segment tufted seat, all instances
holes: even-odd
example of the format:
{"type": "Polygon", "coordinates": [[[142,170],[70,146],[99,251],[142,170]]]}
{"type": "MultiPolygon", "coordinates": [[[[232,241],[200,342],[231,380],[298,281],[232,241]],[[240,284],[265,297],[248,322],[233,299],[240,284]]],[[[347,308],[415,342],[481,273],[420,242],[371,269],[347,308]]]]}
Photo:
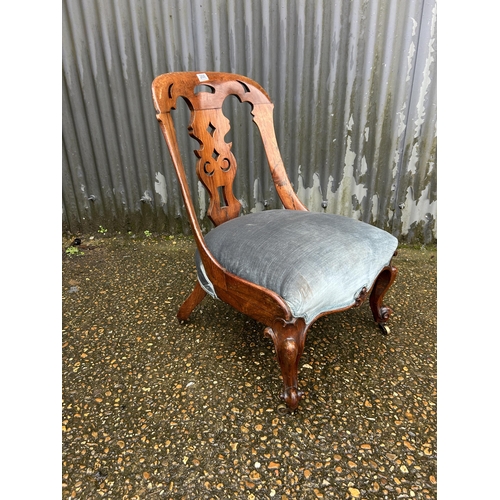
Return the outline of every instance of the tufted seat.
{"type": "MultiPolygon", "coordinates": [[[[270,210],[238,217],[216,227],[204,237],[208,247],[219,263],[231,273],[275,292],[285,300],[295,317],[303,317],[308,324],[324,312],[347,308],[353,305],[363,288],[370,289],[381,270],[390,263],[398,243],[397,239],[387,232],[365,223],[339,215],[302,211],[280,210],[270,210]]],[[[213,286],[206,274],[198,252],[196,256],[198,279],[203,289],[213,297],[217,297],[213,286]]]]}

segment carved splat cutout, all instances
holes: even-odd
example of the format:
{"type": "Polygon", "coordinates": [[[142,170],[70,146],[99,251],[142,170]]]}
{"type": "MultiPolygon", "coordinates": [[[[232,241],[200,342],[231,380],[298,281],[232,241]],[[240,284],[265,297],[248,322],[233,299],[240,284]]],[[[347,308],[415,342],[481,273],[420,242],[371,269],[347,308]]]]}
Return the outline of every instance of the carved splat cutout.
{"type": "Polygon", "coordinates": [[[232,185],[236,171],[236,160],[230,149],[232,144],[223,141],[230,128],[229,120],[224,116],[222,109],[213,109],[211,110],[193,111],[189,131],[190,135],[200,143],[200,149],[193,151],[199,159],[197,163],[197,173],[198,177],[209,193],[210,201],[207,214],[214,224],[218,225],[239,215],[241,207],[240,203],[235,197],[232,190],[232,185]]]}
{"type": "Polygon", "coordinates": [[[272,120],[273,105],[265,91],[255,82],[240,75],[236,78],[231,74],[210,72],[202,73],[189,72],[164,74],[157,78],[153,84],[155,105],[164,135],[174,158],[174,165],[179,175],[184,179],[184,168],[180,156],[170,113],[176,106],[177,99],[182,96],[191,111],[191,121],[188,127],[189,134],[199,142],[200,148],[194,151],[198,159],[196,167],[198,177],[209,193],[210,201],[207,214],[214,224],[218,225],[239,215],[241,208],[240,202],[235,198],[232,187],[237,168],[236,160],[231,151],[231,144],[224,141],[231,125],[221,109],[227,96],[234,95],[242,103],[250,103],[253,120],[260,131],[272,175],[278,194],[286,207],[294,209],[305,209],[293,190],[286,174],[276,140],[272,120]]]}
{"type": "Polygon", "coordinates": [[[249,93],[250,91],[249,87],[243,82],[241,80],[237,80],[239,84],[243,87],[245,93],[249,93]]]}
{"type": "Polygon", "coordinates": [[[217,188],[219,200],[221,208],[222,207],[226,207],[227,205],[227,204],[225,196],[225,188],[224,186],[220,186],[217,188]]]}
{"type": "Polygon", "coordinates": [[[213,136],[215,129],[214,125],[211,123],[210,122],[208,127],[207,128],[207,132],[208,130],[209,134],[213,136]]]}
{"type": "Polygon", "coordinates": [[[215,93],[215,90],[213,86],[205,84],[199,84],[201,85],[197,85],[194,89],[194,93],[195,95],[201,92],[207,92],[212,94],[215,93]]]}

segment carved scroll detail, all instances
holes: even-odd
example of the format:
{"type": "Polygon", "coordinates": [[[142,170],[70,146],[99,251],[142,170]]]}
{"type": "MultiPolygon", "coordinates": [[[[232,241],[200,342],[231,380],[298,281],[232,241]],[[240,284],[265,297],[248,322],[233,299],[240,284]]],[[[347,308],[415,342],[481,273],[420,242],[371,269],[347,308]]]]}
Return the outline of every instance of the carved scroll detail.
{"type": "Polygon", "coordinates": [[[304,348],[306,333],[308,327],[302,317],[289,322],[279,319],[275,320],[272,327],[268,327],[264,330],[264,334],[272,339],[276,350],[276,356],[282,372],[284,386],[284,390],[281,396],[285,401],[288,407],[292,410],[297,408],[301,398],[303,397],[303,392],[298,389],[298,364],[304,348]]]}
{"type": "Polygon", "coordinates": [[[391,266],[387,266],[381,271],[376,280],[370,296],[370,305],[374,319],[378,323],[385,323],[390,317],[392,313],[392,309],[382,303],[386,292],[390,287],[394,281],[397,275],[397,269],[391,266]]]}
{"type": "Polygon", "coordinates": [[[208,216],[216,226],[239,215],[241,204],[235,197],[232,190],[232,184],[236,173],[237,165],[236,160],[231,151],[232,143],[225,143],[224,138],[230,128],[229,120],[223,114],[221,109],[212,109],[192,112],[192,120],[188,128],[190,135],[200,143],[200,148],[194,151],[198,159],[196,169],[198,177],[210,194],[210,202],[207,212],[208,216]]]}
{"type": "Polygon", "coordinates": [[[366,287],[363,287],[355,301],[354,307],[358,307],[361,306],[366,299],[368,295],[368,292],[366,287]]]}

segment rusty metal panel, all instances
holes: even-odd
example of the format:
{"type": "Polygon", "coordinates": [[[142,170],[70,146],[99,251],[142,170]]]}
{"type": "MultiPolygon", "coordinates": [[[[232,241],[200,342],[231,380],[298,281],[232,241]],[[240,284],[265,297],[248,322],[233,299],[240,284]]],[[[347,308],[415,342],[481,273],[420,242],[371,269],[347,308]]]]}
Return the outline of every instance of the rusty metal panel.
{"type": "MultiPolygon", "coordinates": [[[[74,233],[104,226],[111,231],[189,231],[173,169],[154,114],[149,86],[156,75],[171,71],[211,70],[241,73],[261,83],[275,104],[276,131],[285,165],[300,198],[310,210],[340,213],[382,227],[405,241],[433,242],[437,237],[436,200],[436,0],[216,0],[64,0],[63,13],[63,228],[74,233]]],[[[228,140],[233,140],[233,151],[244,175],[237,177],[235,192],[247,212],[280,206],[268,173],[266,160],[253,124],[238,122],[250,109],[230,97],[224,104],[224,111],[234,124],[228,140]]],[[[208,230],[206,197],[191,168],[189,179],[203,226],[208,230]]],[[[178,135],[185,162],[193,165],[195,142],[186,135],[178,135]]],[[[186,116],[174,118],[183,128],[187,126],[186,116]]],[[[177,112],[186,111],[184,103],[179,102],[177,112]]]]}

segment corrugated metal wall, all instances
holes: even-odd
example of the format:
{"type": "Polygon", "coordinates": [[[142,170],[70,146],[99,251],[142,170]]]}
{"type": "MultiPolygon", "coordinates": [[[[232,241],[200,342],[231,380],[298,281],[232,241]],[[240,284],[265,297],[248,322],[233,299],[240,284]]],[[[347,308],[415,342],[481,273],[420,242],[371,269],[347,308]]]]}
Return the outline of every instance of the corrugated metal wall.
{"type": "MultiPolygon", "coordinates": [[[[436,0],[176,0],[64,0],[63,9],[63,229],[73,233],[91,231],[102,225],[110,231],[143,230],[172,232],[189,230],[170,160],[156,120],[149,86],[156,75],[172,71],[211,70],[243,74],[262,84],[275,104],[276,131],[284,163],[302,201],[312,210],[334,212],[359,219],[388,230],[403,241],[432,243],[437,237],[436,202],[436,0]]],[[[234,124],[230,138],[240,169],[235,191],[246,211],[280,207],[270,180],[254,124],[237,122],[249,109],[229,97],[223,108],[234,124]]],[[[193,171],[190,179],[194,195],[201,194],[197,206],[206,229],[211,225],[205,217],[207,202],[193,171]]],[[[186,135],[179,138],[186,162],[194,160],[192,152],[197,143],[186,135]]],[[[178,123],[186,127],[187,118],[178,117],[178,123]]],[[[179,100],[178,112],[188,110],[179,100]]]]}

